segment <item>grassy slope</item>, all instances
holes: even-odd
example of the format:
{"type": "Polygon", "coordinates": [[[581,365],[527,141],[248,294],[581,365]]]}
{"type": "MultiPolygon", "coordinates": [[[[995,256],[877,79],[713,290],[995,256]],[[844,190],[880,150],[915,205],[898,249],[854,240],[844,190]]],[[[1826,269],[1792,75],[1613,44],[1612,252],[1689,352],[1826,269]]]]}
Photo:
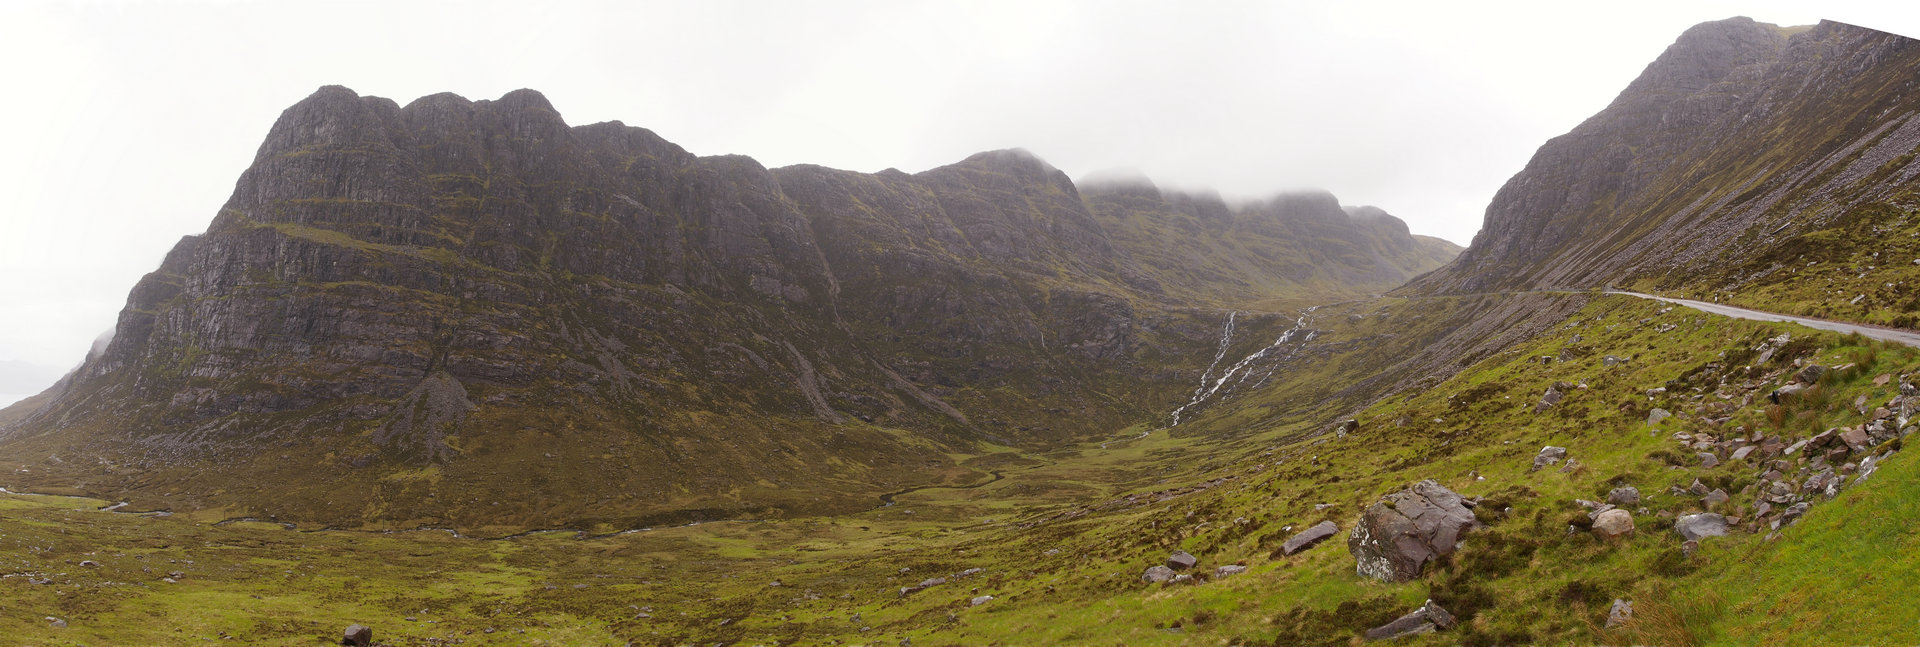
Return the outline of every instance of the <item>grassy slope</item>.
{"type": "MultiPolygon", "coordinates": [[[[1655,514],[1636,515],[1640,533],[1613,546],[1565,529],[1581,512],[1571,499],[1600,497],[1619,480],[1639,486],[1652,510],[1685,511],[1699,504],[1664,491],[1697,478],[1737,491],[1754,469],[1736,464],[1700,471],[1666,432],[1702,429],[1690,385],[1718,386],[1717,373],[1696,370],[1778,332],[1780,325],[1723,320],[1642,301],[1603,298],[1556,330],[1426,391],[1387,399],[1365,409],[1356,435],[1285,442],[1299,428],[1278,426],[1243,439],[1158,433],[1124,443],[1145,428],[1118,430],[1109,442],[1034,456],[992,455],[966,464],[1004,477],[973,488],[924,490],[900,495],[895,506],[842,517],[699,525],[580,540],[558,532],[501,541],[459,539],[440,533],[295,532],[264,524],[210,525],[86,510],[100,502],[44,497],[0,497],[0,608],[0,632],[36,644],[183,644],[229,636],[255,644],[315,644],[350,622],[367,623],[393,644],[430,644],[434,639],[503,644],[865,643],[964,644],[1340,644],[1431,597],[1469,620],[1463,628],[1408,644],[1582,643],[1723,644],[1908,641],[1916,630],[1904,615],[1917,572],[1897,557],[1914,540],[1900,513],[1911,506],[1914,468],[1898,457],[1864,486],[1822,505],[1772,543],[1750,533],[1711,540],[1691,558],[1655,514]],[[1340,538],[1300,555],[1281,558],[1274,549],[1296,528],[1330,518],[1345,527],[1374,498],[1422,478],[1434,478],[1466,494],[1488,497],[1487,528],[1451,560],[1413,583],[1389,585],[1358,579],[1340,538]],[[1190,586],[1148,586],[1137,575],[1177,547],[1201,557],[1203,572],[1235,561],[1251,567],[1246,575],[1190,586]],[[1569,447],[1580,468],[1526,473],[1533,453],[1547,443],[1569,447]],[[1641,619],[1626,632],[1598,630],[1612,597],[1634,599],[1641,619]],[[1554,380],[1588,384],[1547,413],[1531,413],[1533,401],[1554,380]],[[897,589],[970,568],[986,571],[903,597],[897,589]],[[1654,434],[1643,425],[1645,409],[1659,404],[1681,414],[1654,434]],[[1527,359],[1563,350],[1574,359],[1544,365],[1527,359]],[[1633,356],[1625,366],[1601,367],[1603,354],[1633,356]],[[1653,402],[1642,391],[1662,384],[1670,393],[1653,402]],[[68,628],[52,629],[44,616],[65,618],[68,628]],[[973,607],[975,594],[997,598],[973,607]]],[[[1829,382],[1830,395],[1783,413],[1780,431],[1759,407],[1741,408],[1730,423],[1791,435],[1860,418],[1846,406],[1856,393],[1888,394],[1870,376],[1920,366],[1916,353],[1795,329],[1822,361],[1872,361],[1829,382]]]]}

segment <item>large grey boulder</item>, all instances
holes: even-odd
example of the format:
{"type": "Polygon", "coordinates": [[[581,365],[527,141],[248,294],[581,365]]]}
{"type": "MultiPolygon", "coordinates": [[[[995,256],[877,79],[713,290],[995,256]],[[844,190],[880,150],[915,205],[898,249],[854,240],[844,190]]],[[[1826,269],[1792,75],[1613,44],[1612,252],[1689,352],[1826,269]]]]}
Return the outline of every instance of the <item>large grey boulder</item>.
{"type": "Polygon", "coordinates": [[[1196,557],[1184,551],[1176,551],[1167,558],[1166,567],[1177,571],[1190,569],[1197,565],[1198,561],[1196,557]]]}
{"type": "Polygon", "coordinates": [[[1329,538],[1335,536],[1338,532],[1338,526],[1330,521],[1324,521],[1297,534],[1285,542],[1282,547],[1282,554],[1290,556],[1308,549],[1329,538]]]}
{"type": "Polygon", "coordinates": [[[1452,628],[1456,623],[1455,617],[1429,599],[1421,607],[1386,624],[1369,630],[1364,634],[1367,641],[1388,640],[1406,636],[1429,633],[1452,628]]]}
{"type": "Polygon", "coordinates": [[[1605,629],[1613,629],[1624,625],[1631,621],[1633,608],[1630,601],[1615,599],[1610,609],[1605,625],[1605,629]]]}
{"type": "Polygon", "coordinates": [[[1147,568],[1142,575],[1142,580],[1149,583],[1162,583],[1170,581],[1174,578],[1176,574],[1172,569],[1162,565],[1158,565],[1147,568]]]}
{"type": "Polygon", "coordinates": [[[1536,456],[1528,472],[1537,471],[1545,467],[1559,463],[1567,455],[1567,449],[1563,447],[1551,446],[1545,446],[1536,456]]]}
{"type": "Polygon", "coordinates": [[[1461,496],[1431,480],[1423,480],[1408,489],[1388,495],[1365,511],[1349,536],[1349,549],[1356,559],[1356,570],[1359,575],[1389,582],[1402,582],[1417,578],[1428,561],[1453,553],[1460,535],[1481,526],[1461,496]]]}
{"type": "Polygon", "coordinates": [[[368,627],[358,624],[352,624],[346,628],[340,644],[358,647],[369,647],[372,643],[372,630],[368,627]]]}
{"type": "Polygon", "coordinates": [[[1696,541],[1702,538],[1712,536],[1724,536],[1728,534],[1728,525],[1725,517],[1715,513],[1702,513],[1678,517],[1674,525],[1675,531],[1687,539],[1696,541]]]}
{"type": "Polygon", "coordinates": [[[1601,512],[1593,519],[1592,532],[1601,537],[1610,539],[1626,535],[1634,532],[1635,526],[1631,514],[1625,510],[1616,508],[1601,512]]]}

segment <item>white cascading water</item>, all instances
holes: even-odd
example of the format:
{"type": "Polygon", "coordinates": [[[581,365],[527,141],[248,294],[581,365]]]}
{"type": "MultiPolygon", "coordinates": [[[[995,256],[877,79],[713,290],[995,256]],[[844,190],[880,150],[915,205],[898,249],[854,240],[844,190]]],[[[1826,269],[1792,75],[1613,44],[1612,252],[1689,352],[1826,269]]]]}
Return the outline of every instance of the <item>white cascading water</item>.
{"type": "MultiPolygon", "coordinates": [[[[1241,378],[1236,384],[1244,383],[1248,376],[1242,372],[1253,362],[1268,356],[1272,351],[1293,340],[1295,336],[1305,331],[1304,341],[1310,341],[1316,333],[1305,328],[1305,320],[1318,306],[1305,309],[1296,320],[1295,325],[1281,334],[1272,344],[1249,355],[1230,367],[1215,380],[1212,376],[1213,367],[1217,365],[1229,342],[1233,328],[1233,319],[1231,315],[1220,349],[1213,363],[1203,375],[1201,384],[1190,401],[1172,412],[1170,427],[1179,425],[1184,411],[1205,401],[1213,396],[1237,375],[1241,378]]],[[[1255,386],[1263,384],[1272,376],[1271,368],[1255,386]]]]}

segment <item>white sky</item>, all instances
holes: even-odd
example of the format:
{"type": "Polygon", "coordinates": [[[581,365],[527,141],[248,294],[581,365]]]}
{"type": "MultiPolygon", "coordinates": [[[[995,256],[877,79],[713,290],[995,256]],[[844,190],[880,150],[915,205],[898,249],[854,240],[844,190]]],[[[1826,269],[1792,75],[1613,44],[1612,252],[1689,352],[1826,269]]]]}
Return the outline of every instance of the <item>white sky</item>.
{"type": "Polygon", "coordinates": [[[1349,204],[1375,204],[1407,220],[1414,231],[1468,243],[1493,192],[1542,144],[1603,107],[1680,33],[1692,24],[1739,15],[1784,25],[1833,19],[1901,34],[1920,35],[1920,8],[1909,2],[1621,1],[1603,3],[954,1],[796,2],[44,2],[9,0],[0,5],[0,121],[11,125],[0,163],[0,357],[58,371],[79,362],[93,337],[111,327],[129,289],[182,235],[203,232],[281,110],[328,83],[406,102],[442,90],[481,100],[524,86],[542,91],[572,125],[615,119],[648,128],[698,154],[746,153],[770,167],[806,162],[862,171],[925,170],[983,150],[1023,146],[1075,177],[1116,168],[1136,169],[1165,186],[1216,189],[1230,198],[1255,198],[1285,189],[1328,188],[1349,204]]]}

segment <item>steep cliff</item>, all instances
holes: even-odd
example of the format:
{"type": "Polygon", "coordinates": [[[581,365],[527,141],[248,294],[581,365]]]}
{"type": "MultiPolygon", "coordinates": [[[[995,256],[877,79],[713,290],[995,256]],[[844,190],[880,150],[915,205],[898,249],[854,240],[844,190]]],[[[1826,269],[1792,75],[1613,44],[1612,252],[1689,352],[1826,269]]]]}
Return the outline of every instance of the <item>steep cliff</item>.
{"type": "Polygon", "coordinates": [[[1910,212],[1920,164],[1914,163],[1920,137],[1920,43],[1903,37],[1833,22],[1789,30],[1736,17],[1691,28],[1602,111],[1567,134],[1549,141],[1493,198],[1480,233],[1455,262],[1409,285],[1409,293],[1450,293],[1623,284],[1662,289],[1740,292],[1765,281],[1784,279],[1796,238],[1893,207],[1910,212]]]}
{"type": "MultiPolygon", "coordinates": [[[[1040,449],[1162,417],[1201,368],[1227,309],[1270,298],[1312,296],[1312,281],[1268,282],[1261,273],[1163,281],[1180,263],[1160,256],[1167,243],[1114,234],[1103,201],[1086,199],[1064,174],[1023,151],[996,151],[921,173],[864,174],[807,166],[768,170],[744,156],[697,157],[648,131],[615,122],[569,127],[541,95],[524,89],[487,102],[440,93],[406,105],[329,86],[284,112],[206,233],[187,237],[131,293],[111,345],[0,434],[13,488],[69,488],[159,506],[360,526],[449,525],[472,529],[649,522],[864,508],[885,490],[985,476],[956,462],[993,445],[1040,449]]],[[[1349,289],[1385,289],[1444,260],[1444,247],[1416,240],[1381,213],[1348,218],[1328,196],[1317,197],[1311,224],[1281,206],[1234,235],[1252,248],[1317,250],[1315,276],[1337,277],[1349,289]]],[[[1176,213],[1162,208],[1134,220],[1177,230],[1176,213]]]]}

